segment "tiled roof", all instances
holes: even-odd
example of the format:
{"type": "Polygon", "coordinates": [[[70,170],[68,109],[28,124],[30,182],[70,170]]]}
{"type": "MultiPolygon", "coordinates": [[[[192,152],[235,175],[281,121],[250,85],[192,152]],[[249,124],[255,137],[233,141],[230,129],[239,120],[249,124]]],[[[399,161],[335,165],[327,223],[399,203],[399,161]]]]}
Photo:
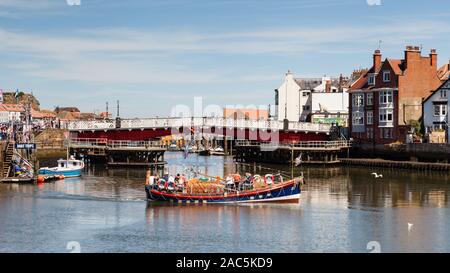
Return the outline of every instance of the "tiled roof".
{"type": "Polygon", "coordinates": [[[400,75],[403,73],[404,67],[403,69],[403,64],[402,60],[392,59],[387,59],[387,60],[394,71],[394,72],[396,75],[400,75]]]}
{"type": "Polygon", "coordinates": [[[80,117],[78,118],[82,119],[86,119],[84,120],[91,119],[95,119],[95,114],[93,113],[80,113],[80,117]]]}
{"type": "Polygon", "coordinates": [[[80,112],[80,110],[76,107],[57,107],[55,110],[55,112],[59,113],[62,112],[80,112]]]}
{"type": "Polygon", "coordinates": [[[78,120],[80,116],[80,113],[73,112],[69,112],[65,111],[66,112],[61,112],[56,116],[62,120],[78,120]]]}
{"type": "Polygon", "coordinates": [[[5,112],[25,112],[23,105],[19,104],[0,104],[0,111],[5,112]]]}
{"type": "Polygon", "coordinates": [[[379,68],[375,71],[375,69],[373,66],[369,69],[367,73],[363,74],[359,79],[354,82],[350,88],[349,92],[351,92],[357,90],[370,90],[374,88],[373,86],[369,86],[368,83],[368,75],[371,74],[378,74],[386,62],[387,61],[392,68],[394,72],[397,76],[402,74],[404,69],[402,60],[394,59],[386,59],[386,61],[382,62],[379,68]]]}
{"type": "Polygon", "coordinates": [[[56,116],[56,114],[49,110],[45,110],[37,111],[33,109],[32,108],[31,113],[32,117],[35,118],[55,118],[56,116]]]}
{"type": "MultiPolygon", "coordinates": [[[[312,90],[322,84],[322,78],[294,78],[294,80],[300,88],[302,90],[312,90]]],[[[338,87],[340,83],[338,78],[331,78],[331,86],[336,87],[338,87]]]]}
{"type": "Polygon", "coordinates": [[[320,78],[294,78],[295,81],[300,88],[300,89],[305,90],[311,90],[313,89],[322,83],[322,79],[320,78]]]}
{"type": "Polygon", "coordinates": [[[450,78],[450,61],[449,63],[442,66],[438,71],[438,77],[442,80],[446,80],[450,78]]]}

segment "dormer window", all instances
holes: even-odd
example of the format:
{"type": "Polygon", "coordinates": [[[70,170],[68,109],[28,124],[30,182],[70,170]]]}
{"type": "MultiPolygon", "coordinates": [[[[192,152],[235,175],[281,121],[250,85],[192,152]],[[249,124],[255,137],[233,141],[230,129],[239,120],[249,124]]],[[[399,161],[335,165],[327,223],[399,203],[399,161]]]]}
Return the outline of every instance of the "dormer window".
{"type": "Polygon", "coordinates": [[[391,76],[390,71],[384,71],[383,74],[383,82],[389,82],[391,81],[391,77],[389,76],[391,76]]]}
{"type": "Polygon", "coordinates": [[[369,75],[368,80],[368,84],[371,85],[375,85],[375,75],[369,75]]]}

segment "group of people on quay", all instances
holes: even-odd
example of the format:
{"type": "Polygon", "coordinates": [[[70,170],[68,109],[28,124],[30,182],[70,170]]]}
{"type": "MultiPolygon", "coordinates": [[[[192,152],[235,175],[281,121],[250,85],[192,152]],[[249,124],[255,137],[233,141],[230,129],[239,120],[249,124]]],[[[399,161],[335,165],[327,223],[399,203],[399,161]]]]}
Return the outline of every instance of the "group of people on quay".
{"type": "Polygon", "coordinates": [[[25,123],[10,123],[6,124],[1,124],[0,127],[0,140],[3,141],[11,141],[23,143],[27,143],[31,141],[33,136],[33,126],[25,123]]]}
{"type": "Polygon", "coordinates": [[[189,178],[184,174],[178,174],[174,176],[170,174],[166,174],[161,177],[157,174],[153,175],[151,170],[147,170],[146,184],[150,189],[172,193],[180,192],[181,193],[200,191],[202,193],[215,193],[219,194],[225,192],[232,192],[266,188],[271,187],[276,184],[283,183],[284,180],[281,174],[274,175],[272,174],[266,174],[265,176],[248,174],[247,172],[244,177],[239,174],[228,174],[225,179],[218,177],[214,177],[202,175],[198,178],[189,178]]]}

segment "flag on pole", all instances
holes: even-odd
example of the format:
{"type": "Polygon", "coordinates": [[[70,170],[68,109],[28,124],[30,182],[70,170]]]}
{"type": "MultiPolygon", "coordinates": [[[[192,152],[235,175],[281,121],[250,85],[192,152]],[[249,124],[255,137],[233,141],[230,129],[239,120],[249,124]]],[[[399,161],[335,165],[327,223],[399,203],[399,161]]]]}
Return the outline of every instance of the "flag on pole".
{"type": "Polygon", "coordinates": [[[185,147],[184,155],[184,159],[186,159],[188,157],[189,151],[189,144],[186,144],[185,147]]]}
{"type": "Polygon", "coordinates": [[[301,156],[302,158],[302,154],[300,154],[295,160],[295,165],[296,167],[300,165],[301,165],[302,161],[301,156]]]}
{"type": "Polygon", "coordinates": [[[16,98],[18,98],[19,94],[19,90],[17,89],[16,88],[15,97],[16,98]]]}
{"type": "Polygon", "coordinates": [[[0,89],[0,104],[4,103],[3,102],[3,91],[4,90],[0,89]]]}

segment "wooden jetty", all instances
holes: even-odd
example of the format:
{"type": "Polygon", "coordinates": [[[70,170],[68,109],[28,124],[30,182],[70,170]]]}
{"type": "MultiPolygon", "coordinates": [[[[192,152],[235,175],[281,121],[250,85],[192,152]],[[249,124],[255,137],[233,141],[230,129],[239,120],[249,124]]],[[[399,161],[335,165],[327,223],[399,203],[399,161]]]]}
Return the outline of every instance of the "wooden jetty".
{"type": "Polygon", "coordinates": [[[9,183],[26,184],[31,184],[35,182],[36,181],[35,178],[27,178],[11,177],[8,177],[1,179],[1,182],[4,183],[9,183]]]}
{"type": "Polygon", "coordinates": [[[78,158],[84,158],[93,161],[99,161],[104,162],[109,166],[143,166],[162,165],[165,163],[164,158],[164,154],[167,149],[165,145],[160,141],[131,141],[117,140],[113,141],[105,139],[77,138],[79,139],[70,139],[68,147],[69,153],[74,155],[78,158]]]}
{"type": "Polygon", "coordinates": [[[301,157],[302,164],[336,164],[340,163],[339,157],[343,155],[347,155],[351,146],[351,141],[310,141],[291,143],[284,143],[264,142],[241,140],[237,140],[235,145],[236,151],[236,160],[240,162],[254,162],[277,163],[293,163],[296,158],[301,157]]]}
{"type": "Polygon", "coordinates": [[[0,180],[3,183],[10,183],[25,184],[42,183],[46,183],[64,179],[64,177],[59,175],[39,175],[36,177],[7,177],[0,180]]]}

